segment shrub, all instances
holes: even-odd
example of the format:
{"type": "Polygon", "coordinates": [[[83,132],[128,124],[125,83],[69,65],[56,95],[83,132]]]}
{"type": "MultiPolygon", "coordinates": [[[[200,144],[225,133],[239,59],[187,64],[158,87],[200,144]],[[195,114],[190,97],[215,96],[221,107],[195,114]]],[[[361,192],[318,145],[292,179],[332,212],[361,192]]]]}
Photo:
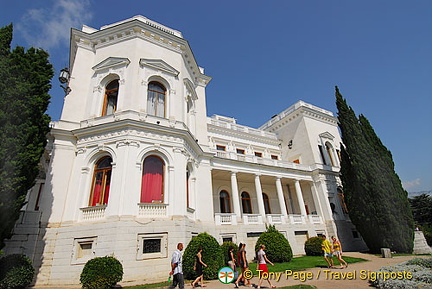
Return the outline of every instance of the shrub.
{"type": "Polygon", "coordinates": [[[288,241],[283,234],[282,234],[276,229],[274,225],[268,226],[266,231],[261,234],[256,243],[255,248],[256,253],[259,249],[259,245],[263,243],[266,247],[265,251],[269,260],[273,262],[288,262],[292,259],[293,253],[292,255],[292,250],[288,241]]]}
{"type": "Polygon", "coordinates": [[[83,289],[107,289],[111,288],[115,286],[117,282],[121,281],[123,276],[123,269],[122,265],[116,258],[109,256],[103,257],[97,257],[90,260],[86,263],[81,274],[80,279],[81,284],[83,289]]]}
{"type": "Polygon", "coordinates": [[[238,246],[234,243],[230,241],[226,242],[224,242],[221,246],[222,255],[224,256],[224,264],[227,265],[229,260],[228,251],[231,246],[233,247],[233,250],[234,258],[238,258],[237,257],[238,246]]]}
{"type": "Polygon", "coordinates": [[[321,237],[312,237],[308,239],[307,239],[304,245],[304,249],[307,256],[321,256],[322,254],[322,247],[321,247],[323,240],[321,237]]]}
{"type": "Polygon", "coordinates": [[[34,275],[35,270],[32,265],[31,260],[22,254],[13,254],[0,258],[0,288],[18,288],[24,288],[28,286],[32,282],[34,275]]]}
{"type": "Polygon", "coordinates": [[[182,267],[183,265],[183,272],[186,279],[194,279],[197,277],[195,272],[193,269],[196,256],[198,248],[201,247],[203,250],[202,255],[202,259],[204,263],[208,265],[208,267],[204,267],[203,270],[204,278],[208,280],[215,279],[217,278],[217,274],[220,268],[224,266],[224,260],[221,248],[219,244],[215,238],[207,233],[202,233],[197,236],[192,238],[192,239],[187,246],[184,253],[182,267]]]}

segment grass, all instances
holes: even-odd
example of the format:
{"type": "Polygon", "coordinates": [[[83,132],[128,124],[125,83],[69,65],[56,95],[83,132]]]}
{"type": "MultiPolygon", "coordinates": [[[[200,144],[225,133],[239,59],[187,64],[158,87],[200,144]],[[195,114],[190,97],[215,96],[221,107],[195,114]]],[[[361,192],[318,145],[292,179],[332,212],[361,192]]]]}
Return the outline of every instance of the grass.
{"type": "MultiPolygon", "coordinates": [[[[327,268],[327,264],[322,256],[303,256],[301,257],[295,257],[289,262],[279,263],[275,263],[275,266],[268,265],[269,271],[274,272],[283,272],[286,270],[291,270],[296,271],[305,270],[309,268],[320,267],[327,268]]],[[[365,259],[344,256],[343,258],[348,264],[366,261],[365,259]]],[[[250,263],[249,266],[252,271],[256,271],[257,263],[250,263]]],[[[337,258],[333,258],[335,266],[339,265],[337,258]]]]}
{"type": "MultiPolygon", "coordinates": [[[[289,262],[279,263],[275,263],[275,266],[268,265],[269,271],[274,272],[283,272],[286,270],[291,270],[296,271],[305,270],[310,268],[319,267],[327,268],[327,264],[322,256],[302,256],[300,257],[295,257],[289,262]]],[[[123,288],[134,289],[144,289],[166,287],[171,284],[168,282],[163,282],[159,283],[156,283],[137,286],[125,287],[123,288]]],[[[312,289],[317,287],[301,284],[303,285],[299,285],[284,287],[280,287],[277,289],[312,289]]],[[[365,259],[345,256],[343,258],[348,264],[366,261],[365,259]]],[[[251,270],[255,272],[257,265],[255,262],[249,264],[251,270]]],[[[339,265],[337,258],[333,258],[336,267],[339,265]]],[[[188,284],[186,280],[184,284],[188,284]]]]}

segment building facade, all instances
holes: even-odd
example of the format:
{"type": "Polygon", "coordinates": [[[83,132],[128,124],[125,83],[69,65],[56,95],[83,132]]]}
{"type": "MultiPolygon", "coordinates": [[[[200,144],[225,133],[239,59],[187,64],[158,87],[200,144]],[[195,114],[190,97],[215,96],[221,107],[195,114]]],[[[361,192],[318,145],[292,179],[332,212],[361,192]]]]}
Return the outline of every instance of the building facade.
{"type": "MultiPolygon", "coordinates": [[[[303,254],[306,238],[322,234],[338,235],[346,250],[362,250],[366,247],[350,221],[343,200],[343,192],[339,175],[339,154],[341,141],[336,118],[331,112],[300,101],[273,117],[258,129],[238,124],[235,119],[219,115],[207,116],[205,89],[211,78],[198,66],[188,43],[179,32],[141,16],[136,17],[96,29],[85,26],[71,32],[69,93],[65,98],[61,119],[53,123],[46,152],[41,161],[43,170],[35,186],[28,194],[28,202],[5,249],[6,254],[23,253],[30,257],[37,268],[36,286],[79,284],[79,276],[86,261],[96,256],[113,255],[123,263],[124,273],[123,284],[139,284],[161,280],[169,271],[169,259],[178,242],[188,243],[192,237],[206,231],[220,241],[244,242],[251,249],[268,224],[272,224],[288,238],[294,254],[303,254]]],[[[248,256],[252,260],[254,253],[249,249],[248,256]]]]}

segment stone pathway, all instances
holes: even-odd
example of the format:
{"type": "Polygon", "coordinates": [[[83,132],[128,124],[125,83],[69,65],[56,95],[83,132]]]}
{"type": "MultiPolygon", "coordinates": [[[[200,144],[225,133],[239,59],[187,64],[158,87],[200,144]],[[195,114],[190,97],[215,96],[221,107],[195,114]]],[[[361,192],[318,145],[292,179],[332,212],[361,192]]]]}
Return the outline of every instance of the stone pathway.
{"type": "MultiPolygon", "coordinates": [[[[304,276],[297,275],[297,280],[294,280],[294,274],[287,278],[285,274],[282,275],[279,281],[272,280],[273,285],[280,287],[302,284],[312,285],[320,289],[349,288],[349,289],[366,288],[370,288],[368,280],[368,272],[373,272],[384,266],[388,266],[398,264],[416,257],[414,256],[399,256],[391,258],[384,258],[372,255],[353,252],[349,252],[344,254],[346,256],[366,259],[368,262],[362,262],[349,264],[347,268],[341,269],[313,268],[302,271],[298,271],[299,275],[303,271],[304,276]],[[302,277],[305,279],[309,276],[313,280],[299,281],[302,277]]],[[[206,283],[208,289],[227,289],[234,288],[234,284],[223,284],[217,280],[213,280],[206,283]]],[[[258,283],[258,278],[254,277],[251,281],[254,283],[258,283]]],[[[262,289],[265,285],[268,289],[268,283],[264,279],[262,289]]],[[[193,289],[190,285],[185,287],[185,289],[193,289]]],[[[240,288],[246,289],[247,287],[241,286],[240,288]]],[[[423,258],[428,256],[419,256],[423,258]]],[[[335,258],[336,264],[338,263],[335,258]]]]}

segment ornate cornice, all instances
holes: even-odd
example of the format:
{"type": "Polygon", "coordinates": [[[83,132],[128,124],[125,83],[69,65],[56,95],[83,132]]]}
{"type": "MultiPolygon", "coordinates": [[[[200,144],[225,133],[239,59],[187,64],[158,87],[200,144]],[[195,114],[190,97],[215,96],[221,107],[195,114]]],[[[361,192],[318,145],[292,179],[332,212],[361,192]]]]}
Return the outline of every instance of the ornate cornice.
{"type": "Polygon", "coordinates": [[[164,61],[160,59],[147,59],[141,58],[139,63],[140,63],[141,66],[145,66],[150,67],[157,70],[163,71],[174,76],[178,76],[179,73],[180,72],[168,64],[164,61]]]}

